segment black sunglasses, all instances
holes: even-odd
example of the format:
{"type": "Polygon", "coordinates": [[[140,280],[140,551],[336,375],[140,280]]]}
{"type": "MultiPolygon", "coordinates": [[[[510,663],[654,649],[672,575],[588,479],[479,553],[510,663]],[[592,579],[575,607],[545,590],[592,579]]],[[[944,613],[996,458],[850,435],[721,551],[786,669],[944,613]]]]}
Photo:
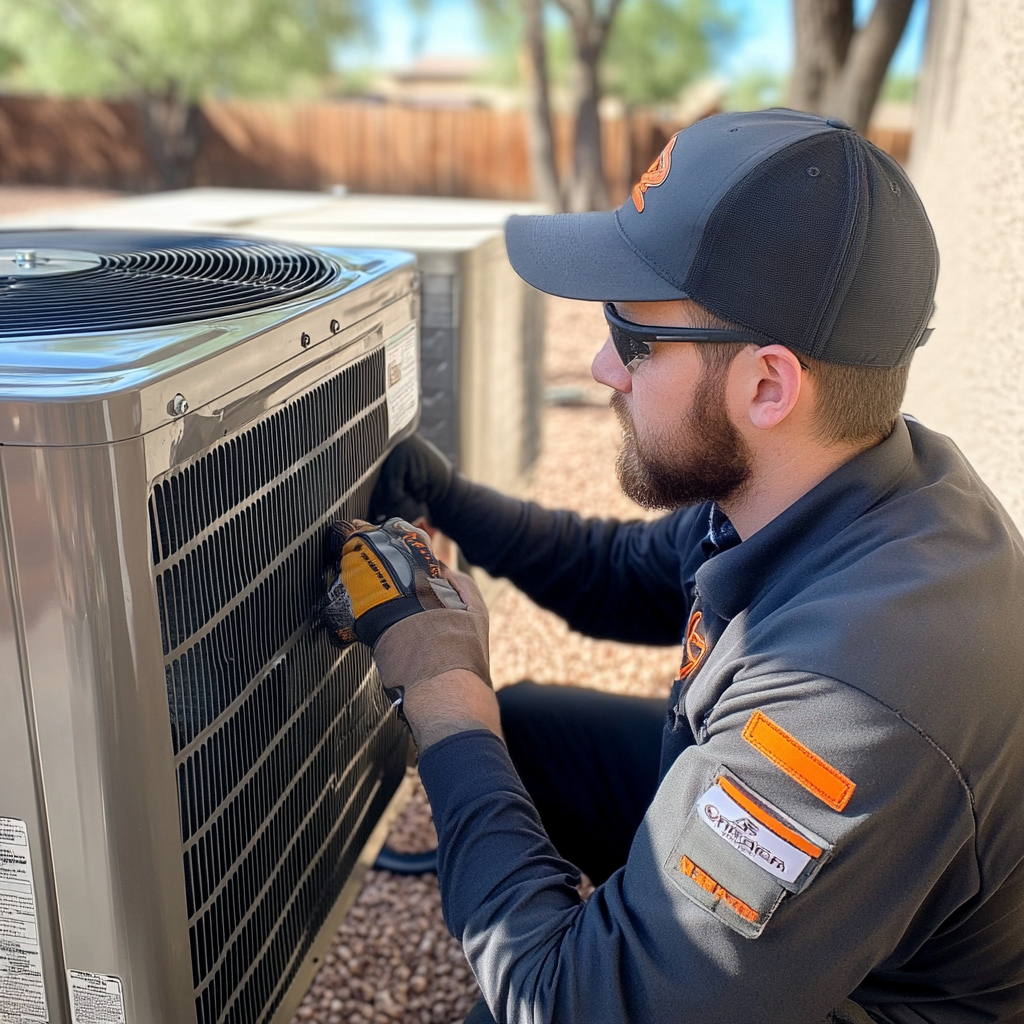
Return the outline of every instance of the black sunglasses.
{"type": "Polygon", "coordinates": [[[638,363],[651,356],[651,343],[656,342],[734,342],[761,346],[766,343],[764,339],[752,333],[738,330],[693,328],[642,325],[633,323],[619,316],[611,302],[605,302],[604,312],[615,348],[625,368],[632,373],[638,363]]]}

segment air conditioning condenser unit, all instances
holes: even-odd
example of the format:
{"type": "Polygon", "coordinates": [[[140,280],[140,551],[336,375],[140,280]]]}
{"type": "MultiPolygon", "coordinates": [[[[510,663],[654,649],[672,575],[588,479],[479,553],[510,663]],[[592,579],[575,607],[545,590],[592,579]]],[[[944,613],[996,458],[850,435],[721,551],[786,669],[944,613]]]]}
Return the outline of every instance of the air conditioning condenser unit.
{"type": "Polygon", "coordinates": [[[391,445],[414,429],[418,412],[418,284],[413,257],[386,251],[312,250],[286,243],[152,232],[48,231],[0,233],[0,1021],[117,1024],[258,1024],[286,1017],[302,995],[338,895],[405,772],[406,734],[383,695],[365,647],[339,654],[316,628],[312,611],[324,584],[324,528],[335,516],[363,516],[377,470],[391,445]]]}

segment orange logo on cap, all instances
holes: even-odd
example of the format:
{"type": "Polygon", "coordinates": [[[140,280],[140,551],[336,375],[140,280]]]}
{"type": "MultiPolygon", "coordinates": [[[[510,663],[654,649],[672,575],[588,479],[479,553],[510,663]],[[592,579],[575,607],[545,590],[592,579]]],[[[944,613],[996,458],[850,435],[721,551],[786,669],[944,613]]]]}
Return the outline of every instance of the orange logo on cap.
{"type": "Polygon", "coordinates": [[[673,136],[669,141],[659,156],[641,177],[639,182],[633,187],[631,195],[635,206],[638,212],[642,213],[645,206],[644,194],[649,187],[655,187],[663,183],[667,177],[670,170],[671,162],[670,158],[677,136],[673,136]]]}

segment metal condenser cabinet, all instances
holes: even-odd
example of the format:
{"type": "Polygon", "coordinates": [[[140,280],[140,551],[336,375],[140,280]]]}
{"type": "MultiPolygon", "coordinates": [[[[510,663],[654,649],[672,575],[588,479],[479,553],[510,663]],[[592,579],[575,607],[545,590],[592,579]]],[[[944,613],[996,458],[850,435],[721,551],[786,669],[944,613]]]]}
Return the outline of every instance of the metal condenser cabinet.
{"type": "Polygon", "coordinates": [[[512,494],[523,490],[540,448],[545,297],[520,279],[507,260],[502,231],[511,214],[545,212],[540,204],[424,196],[340,195],[250,189],[194,188],[134,197],[28,217],[31,222],[66,223],[108,229],[126,225],[212,232],[228,231],[300,244],[398,249],[416,253],[421,278],[422,324],[422,386],[420,432],[436,444],[469,478],[512,494]]]}
{"type": "Polygon", "coordinates": [[[386,704],[365,647],[339,654],[316,628],[313,609],[324,582],[324,526],[336,516],[363,514],[379,465],[392,444],[414,429],[418,413],[417,282],[413,258],[394,252],[312,250],[285,243],[160,233],[41,231],[0,235],[0,1021],[256,1024],[290,1014],[326,934],[324,927],[362,849],[405,772],[406,732],[386,704]]]}

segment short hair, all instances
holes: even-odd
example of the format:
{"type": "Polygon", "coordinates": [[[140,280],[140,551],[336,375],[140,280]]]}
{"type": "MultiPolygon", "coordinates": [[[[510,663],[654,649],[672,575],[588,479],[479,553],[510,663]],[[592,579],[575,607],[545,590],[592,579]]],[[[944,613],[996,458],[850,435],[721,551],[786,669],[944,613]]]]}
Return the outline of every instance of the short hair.
{"type": "MultiPolygon", "coordinates": [[[[816,439],[827,444],[879,442],[890,434],[899,416],[907,384],[910,362],[893,368],[849,365],[827,362],[796,352],[815,385],[816,439]]],[[[722,343],[699,343],[697,347],[703,366],[713,375],[723,373],[745,344],[726,342],[722,343]]],[[[742,326],[722,319],[695,303],[695,327],[743,330],[742,326]]]]}

